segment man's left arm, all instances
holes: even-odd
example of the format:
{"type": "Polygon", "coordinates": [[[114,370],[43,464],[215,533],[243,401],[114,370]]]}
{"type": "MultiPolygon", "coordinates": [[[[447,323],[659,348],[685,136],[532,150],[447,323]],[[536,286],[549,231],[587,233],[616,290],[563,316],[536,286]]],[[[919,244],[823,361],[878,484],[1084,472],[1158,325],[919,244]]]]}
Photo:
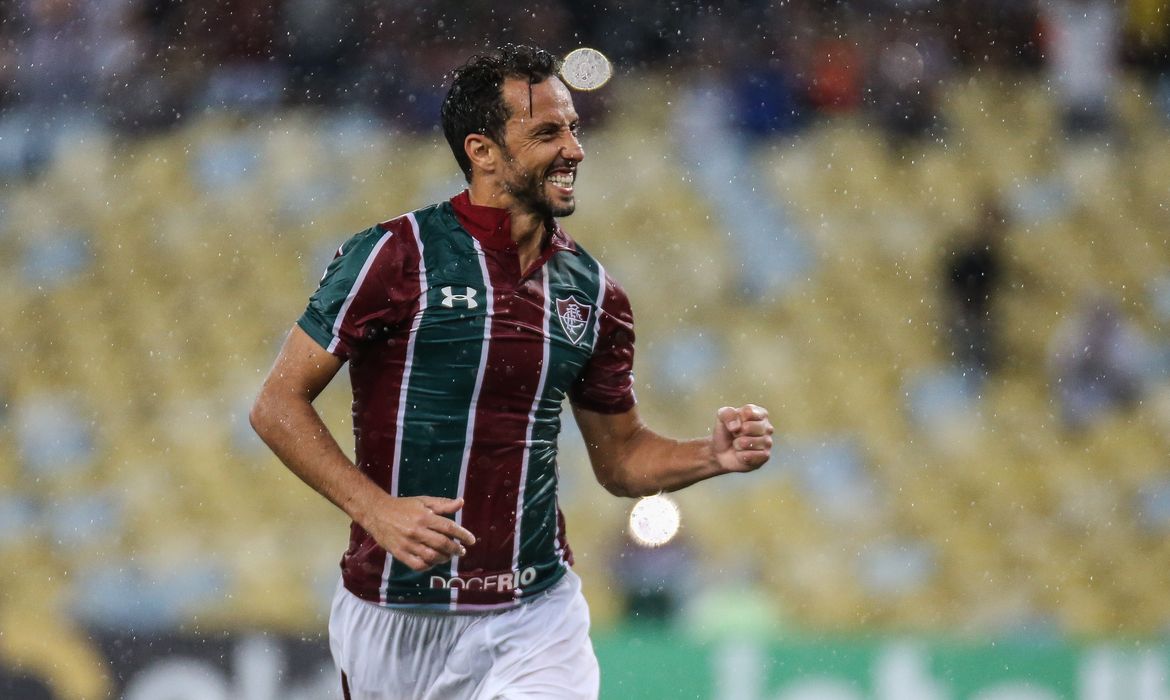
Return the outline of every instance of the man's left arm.
{"type": "Polygon", "coordinates": [[[773,429],[766,410],[751,403],[738,408],[725,407],[718,410],[711,436],[687,441],[676,440],[654,433],[639,418],[636,407],[622,413],[610,414],[595,412],[574,405],[574,415],[585,441],[594,472],[600,484],[613,494],[620,496],[641,496],[681,489],[699,481],[726,473],[754,471],[770,458],[773,429]]]}

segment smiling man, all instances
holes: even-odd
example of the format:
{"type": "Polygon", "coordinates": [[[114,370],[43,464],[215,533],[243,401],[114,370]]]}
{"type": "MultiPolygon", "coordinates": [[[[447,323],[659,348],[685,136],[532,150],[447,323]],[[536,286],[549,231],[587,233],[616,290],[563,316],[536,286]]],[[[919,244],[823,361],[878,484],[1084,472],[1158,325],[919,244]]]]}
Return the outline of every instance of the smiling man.
{"type": "Polygon", "coordinates": [[[555,57],[544,50],[512,45],[471,59],[456,71],[442,110],[443,130],[470,187],[450,200],[377,224],[342,245],[278,356],[250,415],[256,431],[294,473],[348,514],[353,521],[329,624],[331,646],[346,699],[597,698],[599,673],[588,635],[589,619],[557,501],[557,445],[562,401],[568,397],[599,482],[617,496],[635,496],[682,488],[715,475],[757,469],[770,457],[772,427],[764,409],[750,404],[717,410],[711,436],[683,442],[650,431],[638,417],[632,386],[633,320],[627,297],[618,284],[556,222],[575,211],[575,177],[586,155],[578,139],[578,118],[555,57]],[[348,460],[311,403],[348,360],[352,386],[356,464],[348,460]]]}

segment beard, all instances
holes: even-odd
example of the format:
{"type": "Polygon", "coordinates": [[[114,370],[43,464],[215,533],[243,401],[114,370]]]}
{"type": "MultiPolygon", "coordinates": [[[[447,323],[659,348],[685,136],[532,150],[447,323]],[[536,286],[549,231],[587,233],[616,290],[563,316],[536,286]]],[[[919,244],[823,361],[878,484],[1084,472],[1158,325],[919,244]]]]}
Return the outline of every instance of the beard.
{"type": "Polygon", "coordinates": [[[546,188],[547,172],[524,171],[510,154],[505,151],[506,163],[506,176],[503,181],[504,188],[515,200],[522,207],[544,219],[569,216],[575,211],[575,198],[571,198],[566,202],[559,202],[550,197],[546,188]]]}

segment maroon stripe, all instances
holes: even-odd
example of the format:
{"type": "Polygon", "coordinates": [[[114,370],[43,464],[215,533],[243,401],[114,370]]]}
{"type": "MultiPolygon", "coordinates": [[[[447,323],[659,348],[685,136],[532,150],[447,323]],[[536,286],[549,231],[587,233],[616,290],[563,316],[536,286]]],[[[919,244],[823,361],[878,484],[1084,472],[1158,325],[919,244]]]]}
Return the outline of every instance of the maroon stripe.
{"type": "Polygon", "coordinates": [[[562,552],[561,560],[571,565],[575,564],[571,549],[567,540],[565,520],[564,515],[558,505],[557,512],[557,542],[562,552]]]}
{"type": "Polygon", "coordinates": [[[341,682],[343,697],[344,700],[351,700],[351,696],[347,676],[343,671],[341,674],[341,682]]]}
{"type": "MultiPolygon", "coordinates": [[[[464,578],[497,574],[512,570],[517,498],[520,489],[529,415],[538,387],[543,362],[545,302],[541,270],[518,288],[514,288],[517,272],[515,258],[510,259],[487,250],[487,268],[493,287],[494,314],[491,337],[477,412],[464,492],[463,525],[477,537],[477,542],[458,563],[459,576],[464,578]]],[[[466,604],[491,604],[511,599],[511,591],[460,590],[458,602],[466,604]]]]}
{"type": "MultiPolygon", "coordinates": [[[[384,339],[385,347],[369,352],[356,352],[349,358],[353,396],[355,451],[359,468],[383,489],[390,490],[395,453],[395,429],[399,408],[398,403],[407,354],[411,314],[384,339]]],[[[408,219],[403,216],[382,225],[395,233],[383,248],[368,276],[379,283],[370,291],[393,303],[419,298],[420,292],[418,274],[419,248],[408,219]]],[[[358,523],[352,523],[349,547],[340,562],[346,588],[364,600],[378,602],[386,551],[358,523]]]]}

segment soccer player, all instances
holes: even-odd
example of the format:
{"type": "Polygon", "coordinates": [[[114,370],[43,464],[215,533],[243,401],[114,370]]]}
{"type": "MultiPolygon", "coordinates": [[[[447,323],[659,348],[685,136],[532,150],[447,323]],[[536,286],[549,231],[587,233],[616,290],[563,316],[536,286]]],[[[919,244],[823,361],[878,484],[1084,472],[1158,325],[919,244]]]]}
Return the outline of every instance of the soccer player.
{"type": "Polygon", "coordinates": [[[472,58],[456,72],[442,108],[443,131],[470,186],[453,198],[371,227],[342,245],[277,357],[250,414],[255,430],[294,473],[353,518],[329,625],[331,646],[346,699],[597,698],[598,668],[588,636],[588,616],[557,501],[557,440],[562,399],[569,398],[598,482],[617,496],[635,496],[675,490],[716,475],[754,470],[769,459],[772,428],[763,407],[719,408],[708,438],[677,442],[650,431],[639,418],[632,389],[633,321],[626,294],[601,266],[557,222],[575,209],[574,181],[585,154],[578,140],[578,116],[554,55],[531,47],[509,46],[472,58]],[[351,377],[357,465],[347,459],[311,404],[347,360],[351,377]]]}

